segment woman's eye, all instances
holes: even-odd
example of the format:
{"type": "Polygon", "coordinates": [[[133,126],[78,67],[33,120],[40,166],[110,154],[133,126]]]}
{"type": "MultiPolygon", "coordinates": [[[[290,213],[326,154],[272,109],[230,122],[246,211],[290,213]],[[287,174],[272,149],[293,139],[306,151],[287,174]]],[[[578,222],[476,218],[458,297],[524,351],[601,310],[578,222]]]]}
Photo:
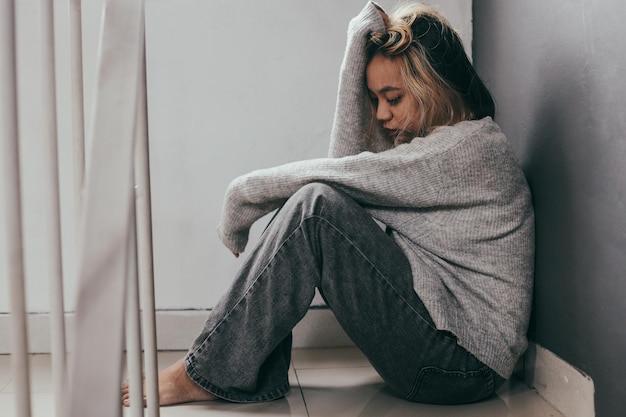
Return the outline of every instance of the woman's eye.
{"type": "Polygon", "coordinates": [[[398,97],[391,99],[388,100],[389,105],[393,106],[399,104],[402,99],[402,96],[398,96],[398,97]]]}

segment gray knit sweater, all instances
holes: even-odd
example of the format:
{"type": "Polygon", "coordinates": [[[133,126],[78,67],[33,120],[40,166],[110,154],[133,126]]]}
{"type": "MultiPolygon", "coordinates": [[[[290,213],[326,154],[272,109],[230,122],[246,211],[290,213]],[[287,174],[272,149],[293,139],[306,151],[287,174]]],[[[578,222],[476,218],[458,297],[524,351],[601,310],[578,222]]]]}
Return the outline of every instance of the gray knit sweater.
{"type": "Polygon", "coordinates": [[[414,288],[430,313],[437,327],[455,333],[459,344],[505,378],[510,376],[517,360],[527,347],[526,333],[531,303],[534,257],[534,218],[529,188],[508,141],[491,118],[437,128],[431,134],[393,148],[379,137],[368,148],[364,139],[371,115],[367,105],[364,76],[366,63],[365,48],[368,33],[385,29],[379,13],[370,2],[349,24],[347,48],[341,69],[338,99],[329,157],[296,162],[272,168],[255,171],[234,180],[228,188],[218,232],[225,245],[234,252],[243,252],[251,225],[262,216],[278,208],[301,187],[312,182],[327,183],[348,194],[370,212],[373,217],[386,225],[412,265],[414,288]]]}

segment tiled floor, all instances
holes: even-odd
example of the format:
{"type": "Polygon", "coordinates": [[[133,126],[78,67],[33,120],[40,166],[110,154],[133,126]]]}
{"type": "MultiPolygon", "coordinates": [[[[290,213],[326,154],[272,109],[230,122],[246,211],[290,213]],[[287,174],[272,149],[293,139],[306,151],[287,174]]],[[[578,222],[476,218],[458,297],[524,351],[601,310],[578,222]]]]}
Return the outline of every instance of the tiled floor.
{"type": "MultiPolygon", "coordinates": [[[[162,417],[224,416],[240,417],[253,415],[268,416],[295,416],[336,417],[341,416],[384,417],[426,416],[435,417],[564,417],[522,383],[517,381],[509,382],[500,389],[498,397],[481,403],[462,406],[435,406],[411,403],[398,398],[387,388],[362,354],[355,348],[329,349],[295,349],[293,355],[293,364],[290,374],[292,389],[285,399],[268,403],[243,405],[219,401],[187,404],[160,408],[162,417]]],[[[31,359],[33,417],[54,417],[54,400],[51,381],[49,355],[33,355],[31,359]]],[[[9,356],[0,355],[0,417],[11,417],[15,415],[14,388],[9,356]]],[[[159,368],[165,367],[184,355],[184,352],[160,352],[159,357],[159,368]]],[[[123,414],[129,416],[127,408],[123,414]]]]}

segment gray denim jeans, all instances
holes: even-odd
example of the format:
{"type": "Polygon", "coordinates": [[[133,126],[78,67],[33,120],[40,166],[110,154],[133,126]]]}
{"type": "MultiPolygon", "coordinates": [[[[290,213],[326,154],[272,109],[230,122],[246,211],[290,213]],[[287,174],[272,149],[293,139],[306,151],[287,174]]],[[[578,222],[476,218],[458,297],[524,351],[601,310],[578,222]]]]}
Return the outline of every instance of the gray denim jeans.
{"type": "Polygon", "coordinates": [[[413,289],[411,269],[406,257],[389,235],[382,230],[365,210],[345,194],[325,184],[309,184],[293,195],[278,212],[239,271],[231,287],[211,312],[209,318],[185,358],[186,370],[193,381],[218,397],[235,402],[269,401],[284,396],[289,390],[288,374],[291,352],[291,331],[307,312],[317,288],[343,328],[389,386],[401,396],[411,401],[442,404],[456,404],[478,401],[492,395],[503,379],[459,345],[453,334],[437,330],[429,314],[413,289]]]}

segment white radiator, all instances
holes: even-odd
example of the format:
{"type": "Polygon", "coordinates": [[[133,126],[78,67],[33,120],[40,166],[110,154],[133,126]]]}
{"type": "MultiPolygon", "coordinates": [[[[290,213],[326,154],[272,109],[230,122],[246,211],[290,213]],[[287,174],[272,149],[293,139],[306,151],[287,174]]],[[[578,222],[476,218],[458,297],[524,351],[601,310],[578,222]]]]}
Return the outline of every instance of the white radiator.
{"type": "MultiPolygon", "coordinates": [[[[74,143],[76,212],[78,213],[79,287],[75,319],[75,336],[68,365],[65,332],[59,198],[53,0],[41,0],[42,68],[42,136],[45,142],[43,171],[47,181],[44,188],[46,241],[50,280],[50,292],[53,376],[57,417],[121,416],[121,386],[124,339],[126,343],[129,380],[131,384],[131,416],[144,416],[142,385],[142,345],[145,359],[147,415],[159,416],[153,276],[145,64],[144,0],[106,0],[103,8],[93,122],[88,131],[91,147],[90,159],[85,156],[84,110],[82,71],[81,0],[69,0],[70,43],[72,80],[72,122],[74,143]]],[[[16,417],[31,417],[31,411],[24,273],[19,148],[15,13],[15,0],[0,0],[0,164],[4,206],[0,209],[6,225],[7,275],[10,281],[12,358],[16,387],[16,417]]]]}

